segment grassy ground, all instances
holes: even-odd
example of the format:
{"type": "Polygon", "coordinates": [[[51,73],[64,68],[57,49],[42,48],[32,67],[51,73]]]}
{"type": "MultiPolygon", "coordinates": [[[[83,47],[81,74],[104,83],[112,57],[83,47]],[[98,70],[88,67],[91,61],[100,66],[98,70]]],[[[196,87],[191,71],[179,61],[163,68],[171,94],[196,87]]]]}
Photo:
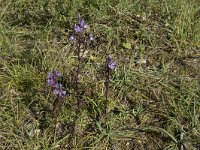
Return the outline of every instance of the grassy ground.
{"type": "Polygon", "coordinates": [[[200,148],[200,26],[200,0],[96,0],[72,0],[68,1],[60,0],[22,0],[1,0],[0,5],[0,106],[0,149],[80,149],[149,150],[195,150],[200,148]],[[81,64],[81,69],[78,80],[78,92],[73,87],[74,83],[70,80],[74,75],[74,69],[78,63],[75,53],[76,49],[68,37],[74,32],[73,28],[77,20],[78,12],[90,26],[90,31],[95,36],[95,40],[87,47],[87,54],[81,64]],[[62,79],[67,82],[66,86],[68,93],[61,106],[54,106],[56,98],[47,84],[47,73],[51,72],[54,67],[63,75],[62,79]],[[112,54],[113,58],[117,63],[116,69],[112,71],[108,93],[108,100],[106,101],[105,94],[106,90],[104,65],[109,54],[112,54]],[[77,99],[81,104],[77,110],[77,99]],[[107,108],[105,112],[105,103],[107,108]]]}

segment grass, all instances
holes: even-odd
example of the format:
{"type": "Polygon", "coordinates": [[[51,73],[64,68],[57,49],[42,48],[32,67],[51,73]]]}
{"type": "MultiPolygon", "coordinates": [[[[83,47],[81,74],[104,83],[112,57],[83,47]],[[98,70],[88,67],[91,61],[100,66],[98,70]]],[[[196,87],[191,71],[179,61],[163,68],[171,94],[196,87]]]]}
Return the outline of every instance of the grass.
{"type": "Polygon", "coordinates": [[[200,59],[200,1],[196,0],[134,0],[103,0],[93,1],[89,0],[55,1],[4,0],[0,4],[0,93],[1,107],[0,141],[1,149],[100,149],[104,149],[167,150],[181,149],[196,150],[200,148],[200,59]],[[78,12],[90,26],[90,32],[94,34],[96,40],[89,45],[79,76],[78,87],[78,96],[74,92],[72,79],[75,74],[74,69],[77,64],[75,49],[69,39],[73,32],[74,23],[76,23],[78,12]],[[47,75],[55,67],[61,72],[69,90],[72,94],[67,95],[61,107],[54,108],[55,97],[46,83],[47,75]],[[113,54],[113,58],[117,63],[117,67],[112,72],[112,76],[109,85],[107,111],[104,110],[106,90],[104,68],[108,54],[113,54]],[[79,111],[76,106],[77,97],[82,101],[79,111]],[[53,108],[58,115],[51,112],[53,108]]]}

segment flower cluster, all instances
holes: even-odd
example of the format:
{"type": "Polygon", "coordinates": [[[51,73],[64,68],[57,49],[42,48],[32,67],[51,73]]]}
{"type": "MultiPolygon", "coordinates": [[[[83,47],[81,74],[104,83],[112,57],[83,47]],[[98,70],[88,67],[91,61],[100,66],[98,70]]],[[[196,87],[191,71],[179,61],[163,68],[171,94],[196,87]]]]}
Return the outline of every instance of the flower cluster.
{"type": "Polygon", "coordinates": [[[111,55],[109,55],[107,59],[108,61],[107,65],[108,69],[112,70],[116,68],[117,65],[115,61],[114,62],[111,55]]]}
{"type": "MultiPolygon", "coordinates": [[[[85,32],[83,31],[87,31],[85,30],[89,28],[89,26],[81,17],[79,13],[78,18],[78,23],[74,25],[74,30],[76,35],[85,32]]],[[[75,35],[71,35],[69,38],[70,41],[75,41],[77,39],[75,35]]],[[[93,42],[94,38],[92,34],[89,34],[89,37],[88,37],[91,42],[92,40],[93,42]]]]}
{"type": "Polygon", "coordinates": [[[66,96],[66,92],[67,91],[63,90],[62,84],[60,83],[59,82],[59,78],[61,77],[61,73],[57,72],[56,69],[53,69],[53,71],[49,73],[48,74],[48,82],[49,86],[51,86],[53,90],[53,93],[59,97],[59,98],[63,98],[66,96]]]}
{"type": "Polygon", "coordinates": [[[89,27],[85,22],[80,16],[80,13],[78,16],[78,24],[75,24],[74,29],[76,33],[82,32],[88,28],[89,27]]]}

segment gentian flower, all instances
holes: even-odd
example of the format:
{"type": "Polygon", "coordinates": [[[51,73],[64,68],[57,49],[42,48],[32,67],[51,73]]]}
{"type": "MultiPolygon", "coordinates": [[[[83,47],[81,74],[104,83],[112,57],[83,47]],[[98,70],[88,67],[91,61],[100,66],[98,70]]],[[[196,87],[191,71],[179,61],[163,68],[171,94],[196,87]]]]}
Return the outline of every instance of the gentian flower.
{"type": "Polygon", "coordinates": [[[61,75],[61,73],[57,72],[56,69],[53,69],[53,71],[49,73],[48,74],[48,83],[49,85],[54,87],[56,84],[57,77],[58,79],[61,75]]]}
{"type": "Polygon", "coordinates": [[[83,19],[81,19],[80,23],[79,23],[81,28],[86,29],[88,28],[88,26],[83,19]]]}
{"type": "Polygon", "coordinates": [[[85,22],[80,16],[80,14],[78,14],[78,24],[75,24],[74,29],[76,33],[83,32],[86,28],[87,30],[88,26],[85,22]]]}
{"type": "Polygon", "coordinates": [[[59,98],[64,98],[66,95],[66,91],[65,91],[61,89],[56,89],[52,92],[56,95],[58,95],[59,98]]]}
{"type": "Polygon", "coordinates": [[[111,70],[115,69],[117,65],[115,61],[114,62],[111,55],[109,55],[108,58],[108,62],[107,67],[111,70]]]}
{"type": "Polygon", "coordinates": [[[53,69],[53,71],[49,73],[48,72],[48,77],[47,81],[49,85],[50,87],[51,85],[54,94],[57,95],[58,95],[59,98],[64,98],[66,95],[66,91],[64,91],[61,83],[58,82],[60,81],[58,81],[61,76],[61,73],[57,72],[56,69],[53,69]]]}
{"type": "Polygon", "coordinates": [[[79,25],[75,24],[74,29],[76,33],[82,32],[82,29],[79,25]]]}
{"type": "Polygon", "coordinates": [[[77,40],[75,39],[77,38],[73,35],[71,35],[69,39],[71,41],[77,40]]]}

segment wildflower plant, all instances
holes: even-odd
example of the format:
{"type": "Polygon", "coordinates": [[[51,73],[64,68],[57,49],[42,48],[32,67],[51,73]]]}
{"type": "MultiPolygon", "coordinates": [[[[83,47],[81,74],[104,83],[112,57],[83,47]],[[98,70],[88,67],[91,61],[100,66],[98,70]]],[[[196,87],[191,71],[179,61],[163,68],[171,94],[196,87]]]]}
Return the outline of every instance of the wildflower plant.
{"type": "Polygon", "coordinates": [[[94,38],[93,34],[87,32],[89,28],[89,26],[85,21],[85,20],[81,18],[80,14],[78,14],[78,21],[74,26],[74,31],[73,35],[70,36],[69,39],[73,44],[75,52],[75,54],[78,60],[78,63],[74,70],[75,70],[75,90],[77,97],[77,108],[79,111],[80,107],[80,101],[79,96],[80,94],[78,86],[79,81],[79,77],[83,63],[82,58],[84,57],[84,53],[86,52],[88,47],[90,43],[90,42],[94,40],[94,38]]]}
{"type": "MultiPolygon", "coordinates": [[[[47,78],[47,82],[51,89],[52,95],[53,93],[56,97],[53,103],[53,109],[52,113],[55,120],[55,132],[56,130],[56,125],[58,122],[58,115],[65,98],[66,98],[67,94],[71,95],[72,93],[72,97],[76,99],[75,103],[76,107],[74,112],[76,113],[71,123],[70,138],[69,136],[68,142],[69,148],[72,142],[73,136],[75,132],[75,124],[77,120],[81,114],[81,110],[82,110],[84,105],[80,105],[84,102],[82,94],[86,91],[81,91],[83,87],[80,83],[79,79],[85,63],[84,55],[83,54],[87,51],[89,46],[91,42],[95,40],[93,34],[88,32],[89,26],[78,14],[78,21],[79,22],[75,23],[74,28],[73,27],[74,32],[69,38],[69,40],[72,44],[72,48],[74,49],[75,55],[77,59],[76,64],[72,69],[72,74],[68,76],[70,80],[68,86],[69,87],[65,87],[63,80],[64,79],[65,80],[61,73],[54,69],[50,72],[48,73],[47,78]],[[65,89],[67,88],[68,90],[65,89]]],[[[117,65],[115,61],[113,59],[111,55],[110,55],[106,58],[105,77],[105,88],[106,86],[105,93],[106,101],[105,101],[103,110],[105,110],[105,115],[107,112],[108,95],[109,89],[109,83],[111,78],[111,74],[114,69],[115,69],[117,65]]],[[[100,112],[96,112],[96,121],[100,120],[99,119],[100,112]]]]}
{"type": "MultiPolygon", "coordinates": [[[[76,99],[76,111],[75,109],[76,114],[77,114],[75,118],[77,118],[80,116],[81,110],[80,106],[83,101],[81,96],[82,94],[80,86],[79,78],[82,70],[84,66],[84,61],[85,55],[84,55],[87,51],[90,44],[95,39],[92,33],[89,33],[89,26],[85,21],[83,18],[82,19],[79,13],[77,19],[78,19],[77,23],[74,24],[74,28],[73,29],[74,31],[72,35],[70,35],[69,40],[72,44],[72,48],[74,49],[75,55],[77,59],[77,63],[72,69],[72,74],[70,84],[74,86],[70,87],[72,90],[72,87],[74,91],[74,95],[76,99]]],[[[75,128],[75,123],[76,119],[74,119],[71,126],[72,129],[70,139],[69,137],[68,145],[71,145],[71,140],[72,140],[75,128]]]]}
{"type": "Polygon", "coordinates": [[[52,112],[55,118],[56,115],[57,117],[57,110],[60,110],[64,101],[63,101],[66,97],[67,96],[67,92],[64,87],[62,83],[61,84],[61,80],[62,76],[60,72],[58,72],[55,68],[51,71],[53,72],[49,72],[47,78],[48,85],[50,86],[52,92],[56,97],[53,102],[53,108],[52,112]]]}
{"type": "MultiPolygon", "coordinates": [[[[56,97],[53,102],[53,108],[52,112],[53,116],[55,122],[54,131],[56,131],[56,127],[58,118],[59,110],[61,110],[62,105],[64,101],[62,101],[66,98],[67,92],[64,87],[61,81],[62,76],[60,72],[58,72],[55,68],[50,72],[48,73],[47,78],[47,82],[50,87],[52,92],[56,97]]],[[[42,117],[45,118],[45,117],[46,116],[42,117]]]]}

